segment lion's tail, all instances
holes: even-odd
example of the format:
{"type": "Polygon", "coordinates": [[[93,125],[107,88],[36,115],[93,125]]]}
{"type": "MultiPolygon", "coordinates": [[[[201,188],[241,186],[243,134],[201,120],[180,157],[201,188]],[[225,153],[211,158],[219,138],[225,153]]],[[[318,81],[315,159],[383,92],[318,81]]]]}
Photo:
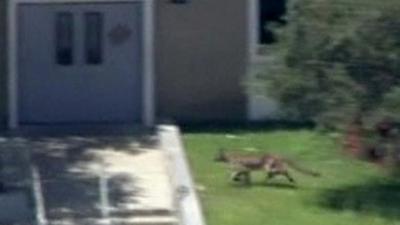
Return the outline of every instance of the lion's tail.
{"type": "Polygon", "coordinates": [[[320,177],[321,175],[320,173],[313,171],[310,170],[302,167],[298,165],[298,164],[291,160],[285,159],[285,161],[289,167],[291,167],[293,169],[297,170],[297,171],[302,173],[306,175],[309,175],[315,177],[320,177]]]}

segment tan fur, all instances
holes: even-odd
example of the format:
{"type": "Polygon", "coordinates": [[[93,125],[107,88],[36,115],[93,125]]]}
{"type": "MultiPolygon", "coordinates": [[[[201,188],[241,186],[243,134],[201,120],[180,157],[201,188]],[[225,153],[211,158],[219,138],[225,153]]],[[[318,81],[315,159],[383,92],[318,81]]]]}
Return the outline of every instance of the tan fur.
{"type": "Polygon", "coordinates": [[[232,154],[234,153],[227,154],[224,150],[221,149],[215,159],[217,161],[228,163],[231,167],[232,171],[231,178],[234,181],[241,181],[249,185],[251,181],[250,176],[251,171],[262,171],[266,172],[267,178],[268,180],[278,175],[285,176],[290,182],[294,183],[295,181],[290,174],[288,169],[289,167],[298,171],[304,174],[314,176],[319,176],[319,174],[303,168],[297,165],[294,161],[282,158],[282,157],[275,155],[268,154],[258,155],[232,154]]]}

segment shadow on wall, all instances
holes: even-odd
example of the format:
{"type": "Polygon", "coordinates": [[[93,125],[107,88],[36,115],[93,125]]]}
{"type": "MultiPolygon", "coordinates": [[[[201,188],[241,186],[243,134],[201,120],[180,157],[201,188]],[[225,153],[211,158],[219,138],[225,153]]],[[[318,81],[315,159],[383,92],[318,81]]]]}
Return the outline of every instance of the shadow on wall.
{"type": "Polygon", "coordinates": [[[364,184],[356,185],[343,188],[325,191],[320,197],[319,205],[335,211],[353,211],[362,214],[376,214],[388,219],[399,220],[400,218],[400,179],[395,181],[374,181],[364,184]]]}

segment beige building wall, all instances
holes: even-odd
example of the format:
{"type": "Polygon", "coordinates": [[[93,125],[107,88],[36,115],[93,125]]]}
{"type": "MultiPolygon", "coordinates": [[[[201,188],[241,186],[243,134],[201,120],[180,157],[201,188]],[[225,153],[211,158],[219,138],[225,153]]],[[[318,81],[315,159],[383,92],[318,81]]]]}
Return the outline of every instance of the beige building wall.
{"type": "MultiPolygon", "coordinates": [[[[186,4],[174,4],[169,0],[156,0],[155,17],[156,15],[155,60],[156,66],[155,70],[156,86],[156,107],[158,119],[172,119],[180,121],[195,121],[220,120],[237,121],[246,119],[246,96],[244,84],[246,69],[247,45],[247,0],[191,0],[186,4]]],[[[6,118],[6,37],[6,1],[0,1],[0,124],[5,124],[6,118]]]]}
{"type": "Polygon", "coordinates": [[[244,83],[246,70],[247,36],[247,0],[189,0],[187,4],[172,4],[170,0],[161,0],[156,2],[156,99],[157,117],[185,121],[227,120],[232,121],[244,120],[246,116],[246,100],[244,83]]]}
{"type": "Polygon", "coordinates": [[[6,117],[6,89],[7,91],[6,82],[6,29],[6,1],[2,0],[0,0],[0,127],[1,127],[5,125],[6,117]]]}

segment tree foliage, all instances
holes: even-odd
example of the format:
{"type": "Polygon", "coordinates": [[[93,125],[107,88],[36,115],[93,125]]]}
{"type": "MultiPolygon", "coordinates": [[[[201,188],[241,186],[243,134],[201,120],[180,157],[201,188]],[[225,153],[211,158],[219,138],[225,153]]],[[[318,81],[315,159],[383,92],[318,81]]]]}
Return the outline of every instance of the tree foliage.
{"type": "Polygon", "coordinates": [[[282,110],[288,118],[314,121],[323,127],[334,128],[339,128],[357,114],[361,114],[366,121],[371,123],[382,117],[390,116],[400,121],[400,16],[400,2],[391,0],[374,1],[360,0],[292,0],[288,9],[287,26],[276,32],[280,34],[280,40],[275,48],[281,52],[276,55],[282,55],[279,72],[270,73],[267,67],[265,75],[268,94],[276,98],[281,105],[282,110]]]}

